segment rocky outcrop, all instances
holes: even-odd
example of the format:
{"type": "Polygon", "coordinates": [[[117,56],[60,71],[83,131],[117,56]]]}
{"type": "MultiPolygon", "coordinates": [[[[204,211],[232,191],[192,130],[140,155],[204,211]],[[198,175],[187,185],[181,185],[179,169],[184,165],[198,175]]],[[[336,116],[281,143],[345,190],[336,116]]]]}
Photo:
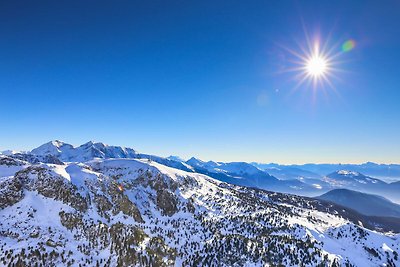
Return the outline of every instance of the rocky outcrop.
{"type": "Polygon", "coordinates": [[[178,206],[177,208],[178,201],[176,197],[170,192],[166,190],[158,190],[157,193],[157,197],[156,199],[157,205],[161,210],[163,215],[171,216],[174,214],[178,211],[178,206]]]}
{"type": "Polygon", "coordinates": [[[19,180],[13,178],[9,178],[4,181],[0,182],[0,209],[13,205],[18,202],[24,197],[23,186],[19,180]]]}
{"type": "Polygon", "coordinates": [[[109,193],[110,194],[113,204],[113,214],[115,215],[121,212],[133,218],[138,222],[144,222],[142,218],[139,210],[134,203],[131,202],[128,197],[124,194],[123,189],[120,188],[116,183],[112,183],[109,188],[108,194],[109,193]]]}
{"type": "Polygon", "coordinates": [[[0,165],[11,167],[9,166],[22,166],[27,165],[27,162],[21,161],[23,160],[16,159],[12,157],[8,156],[0,155],[0,165]]]}
{"type": "Polygon", "coordinates": [[[88,207],[87,198],[81,195],[78,191],[75,185],[67,182],[64,177],[51,172],[49,169],[43,167],[37,166],[30,166],[25,169],[20,171],[15,175],[15,179],[19,180],[23,188],[30,191],[36,191],[45,197],[51,198],[62,201],[62,202],[71,206],[79,211],[85,211],[88,207]]]}
{"type": "Polygon", "coordinates": [[[155,204],[159,208],[163,215],[171,216],[177,212],[178,210],[179,201],[174,192],[179,188],[179,184],[168,177],[160,173],[153,174],[152,172],[147,171],[139,177],[135,182],[143,186],[148,186],[156,192],[155,204]]]}
{"type": "Polygon", "coordinates": [[[77,213],[68,213],[64,211],[62,211],[59,213],[61,224],[64,226],[68,229],[70,230],[78,228],[78,229],[83,227],[84,225],[83,221],[83,217],[81,214],[77,213]]]}
{"type": "Polygon", "coordinates": [[[54,155],[37,155],[31,154],[17,153],[10,156],[12,158],[28,162],[31,164],[47,163],[52,164],[60,165],[64,165],[64,163],[54,155]]]}

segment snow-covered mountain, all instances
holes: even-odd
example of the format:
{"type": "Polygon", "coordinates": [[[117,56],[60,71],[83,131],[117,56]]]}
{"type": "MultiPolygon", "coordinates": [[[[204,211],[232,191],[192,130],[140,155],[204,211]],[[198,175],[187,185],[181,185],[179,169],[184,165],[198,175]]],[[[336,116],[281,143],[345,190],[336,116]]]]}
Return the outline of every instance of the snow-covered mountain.
{"type": "Polygon", "coordinates": [[[340,170],[332,173],[324,177],[322,180],[331,186],[331,188],[341,188],[364,192],[365,193],[375,194],[383,196],[397,203],[400,203],[400,187],[394,186],[376,178],[370,177],[358,172],[346,170],[340,170]]]}
{"type": "MultiPolygon", "coordinates": [[[[232,162],[228,163],[209,161],[206,162],[193,157],[185,162],[192,167],[195,172],[205,174],[221,181],[237,185],[252,187],[271,190],[279,192],[290,193],[308,196],[315,196],[328,191],[333,188],[327,183],[323,181],[322,177],[318,176],[308,176],[311,178],[305,178],[299,175],[294,178],[281,177],[275,169],[271,169],[263,170],[253,163],[239,162],[232,162]],[[271,174],[271,173],[278,174],[278,178],[271,174]],[[317,177],[313,179],[310,177],[317,177]]],[[[297,173],[306,173],[308,172],[298,170],[297,173]]],[[[287,174],[286,169],[283,173],[287,174]]]]}
{"type": "Polygon", "coordinates": [[[357,172],[346,170],[340,170],[334,172],[330,174],[325,177],[324,178],[325,181],[333,186],[338,187],[363,187],[380,186],[384,186],[388,184],[378,179],[373,178],[357,172]]]}
{"type": "MultiPolygon", "coordinates": [[[[75,147],[73,145],[60,141],[56,140],[47,143],[33,150],[27,154],[19,153],[11,156],[16,158],[34,163],[40,162],[53,163],[57,163],[57,161],[68,162],[84,162],[98,158],[106,159],[113,158],[128,158],[147,159],[171,167],[190,172],[195,172],[205,174],[221,181],[237,185],[252,187],[307,196],[317,196],[337,188],[344,188],[361,191],[369,193],[381,194],[393,201],[400,203],[400,188],[395,185],[387,189],[387,183],[374,178],[368,177],[364,179],[360,176],[358,182],[349,175],[345,176],[339,173],[335,175],[336,171],[327,176],[318,174],[311,171],[302,169],[294,165],[262,164],[256,163],[203,161],[193,157],[185,162],[181,158],[174,156],[165,158],[153,155],[139,153],[131,148],[116,146],[110,146],[103,143],[88,142],[82,145],[75,147]],[[368,185],[363,185],[359,181],[363,181],[368,185]],[[370,181],[375,181],[372,185],[370,181]]],[[[321,164],[321,169],[329,169],[337,165],[331,164],[321,164]]],[[[315,164],[301,165],[310,168],[317,168],[315,164]]],[[[373,164],[369,163],[368,166],[377,167],[373,164]]],[[[353,170],[348,173],[358,173],[353,170]]],[[[366,166],[362,165],[350,165],[353,166],[366,166]]]]}
{"type": "Polygon", "coordinates": [[[400,220],[400,205],[396,204],[392,202],[387,199],[377,195],[368,194],[346,189],[335,189],[317,197],[320,199],[326,200],[355,210],[363,214],[371,216],[375,216],[396,217],[400,220]]]}
{"type": "MultiPolygon", "coordinates": [[[[252,187],[255,187],[263,189],[271,189],[281,184],[279,180],[273,176],[262,170],[248,163],[244,162],[231,162],[227,163],[210,161],[206,162],[193,157],[185,162],[192,167],[195,172],[201,173],[212,177],[221,181],[237,185],[252,187]]],[[[288,188],[287,185],[283,187],[288,188]]]]}
{"type": "MultiPolygon", "coordinates": [[[[268,265],[301,266],[331,265],[336,266],[400,266],[400,235],[392,232],[400,232],[400,222],[390,222],[367,216],[324,201],[227,184],[202,174],[172,168],[147,159],[111,159],[97,158],[83,162],[68,162],[61,164],[40,163],[34,164],[2,155],[1,170],[8,173],[0,176],[0,265],[33,266],[43,264],[47,266],[264,266],[268,265]]],[[[231,170],[231,166],[224,168],[231,170]]]]}
{"type": "MultiPolygon", "coordinates": [[[[263,164],[257,163],[235,162],[227,162],[203,161],[193,157],[186,161],[176,156],[170,156],[166,158],[140,153],[131,148],[107,145],[103,143],[89,142],[76,147],[70,144],[57,140],[46,143],[28,153],[14,153],[9,156],[32,163],[36,163],[40,162],[58,164],[65,162],[84,162],[99,158],[103,159],[116,158],[126,158],[147,159],[171,167],[190,172],[196,172],[210,176],[221,181],[237,185],[260,188],[279,192],[296,194],[306,196],[317,196],[337,188],[345,188],[353,190],[357,190],[368,193],[380,194],[400,204],[400,187],[396,184],[388,188],[387,183],[371,177],[365,180],[366,184],[370,180],[378,181],[370,186],[365,186],[358,182],[353,181],[350,176],[345,177],[348,181],[340,181],[341,173],[335,178],[334,176],[335,172],[327,176],[318,174],[311,171],[302,169],[296,165],[263,164]],[[335,181],[337,177],[339,181],[335,181]]],[[[337,165],[331,164],[320,164],[322,169],[330,168],[337,165]]],[[[317,164],[306,164],[305,166],[309,168],[316,168],[317,164]]],[[[369,162],[368,166],[376,166],[369,162]]],[[[349,172],[356,173],[354,170],[349,172]]]]}
{"type": "Polygon", "coordinates": [[[189,165],[195,168],[200,168],[208,170],[212,170],[220,165],[220,164],[216,163],[218,162],[210,161],[206,162],[201,160],[194,157],[193,157],[188,160],[185,162],[189,165]]]}
{"type": "Polygon", "coordinates": [[[309,164],[299,165],[298,167],[302,169],[314,172],[320,174],[324,174],[331,173],[338,170],[348,170],[356,172],[364,173],[365,175],[370,176],[376,177],[382,179],[388,179],[392,178],[400,180],[400,164],[379,164],[371,162],[360,164],[309,164]]]}
{"type": "MultiPolygon", "coordinates": [[[[345,169],[339,169],[327,175],[320,175],[310,171],[299,169],[298,167],[288,166],[284,166],[276,164],[262,164],[252,163],[252,164],[282,180],[294,183],[295,181],[302,182],[297,185],[288,186],[295,189],[298,191],[286,191],[279,187],[273,188],[278,191],[300,194],[300,195],[313,196],[319,195],[335,189],[347,189],[381,195],[395,202],[400,203],[400,183],[388,183],[379,179],[368,176],[356,171],[345,169]]],[[[330,168],[337,165],[322,164],[322,167],[326,165],[330,168]]],[[[383,166],[370,163],[367,166],[383,166]]],[[[358,168],[365,165],[348,165],[351,166],[358,166],[358,168]]],[[[343,167],[341,164],[339,167],[343,167]]]]}
{"type": "Polygon", "coordinates": [[[185,162],[185,160],[178,156],[171,155],[166,158],[166,159],[179,162],[185,162]]]}
{"type": "MultiPolygon", "coordinates": [[[[47,143],[31,151],[29,157],[47,157],[56,158],[64,162],[86,162],[93,159],[99,158],[103,159],[116,158],[127,158],[148,159],[159,163],[168,166],[182,170],[201,173],[209,175],[219,180],[230,183],[239,185],[262,188],[267,188],[285,192],[296,192],[308,186],[297,181],[284,182],[280,183],[279,180],[262,170],[248,163],[242,162],[232,162],[228,163],[208,161],[204,162],[193,157],[186,162],[177,157],[172,157],[164,158],[152,155],[138,153],[134,149],[116,146],[111,146],[101,143],[89,142],[76,147],[61,141],[56,140],[47,143]],[[295,184],[295,186],[288,186],[288,184],[295,184]]],[[[56,162],[42,161],[49,163],[54,163],[56,162]]]]}
{"type": "Polygon", "coordinates": [[[107,145],[103,143],[90,141],[77,147],[67,143],[57,140],[55,140],[42,145],[34,149],[29,153],[35,156],[53,156],[64,162],[84,162],[98,158],[104,159],[115,158],[138,158],[147,159],[158,162],[164,165],[187,171],[192,171],[190,167],[186,164],[181,162],[157,156],[138,153],[134,149],[125,147],[107,145]]]}
{"type": "Polygon", "coordinates": [[[387,182],[400,181],[400,164],[379,164],[371,162],[360,164],[310,164],[296,165],[297,164],[289,165],[284,165],[272,163],[265,164],[263,163],[256,163],[251,163],[259,168],[267,171],[278,178],[283,179],[296,179],[300,176],[307,178],[318,178],[315,176],[322,176],[340,170],[346,170],[363,173],[365,175],[378,178],[387,182]]]}
{"type": "MultiPolygon", "coordinates": [[[[315,173],[310,171],[304,170],[298,167],[275,164],[271,163],[272,164],[264,164],[253,162],[251,164],[257,167],[262,170],[264,170],[272,175],[273,175],[278,178],[283,180],[300,179],[300,178],[305,179],[320,179],[323,175],[315,173]]],[[[322,173],[325,174],[327,173],[322,173]]]]}
{"type": "Polygon", "coordinates": [[[106,145],[102,143],[95,143],[91,141],[84,144],[80,146],[76,147],[58,140],[55,140],[42,145],[39,147],[32,150],[31,153],[35,155],[52,155],[57,157],[61,160],[65,162],[84,162],[96,158],[137,158],[137,152],[130,148],[121,147],[117,146],[112,146],[106,145]]]}

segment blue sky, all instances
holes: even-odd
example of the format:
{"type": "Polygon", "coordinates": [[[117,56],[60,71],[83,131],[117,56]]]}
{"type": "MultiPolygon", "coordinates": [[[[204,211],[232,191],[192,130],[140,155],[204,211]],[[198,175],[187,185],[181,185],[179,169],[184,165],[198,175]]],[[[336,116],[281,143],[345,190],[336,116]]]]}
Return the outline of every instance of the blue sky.
{"type": "Polygon", "coordinates": [[[59,139],[77,145],[90,140],[132,147],[143,152],[167,156],[173,154],[185,157],[195,156],[207,160],[293,163],[314,162],[400,162],[400,68],[400,2],[394,1],[150,1],[0,1],[0,73],[1,113],[0,149],[30,149],[50,140],[59,139]],[[305,32],[313,39],[316,35],[336,53],[344,41],[351,39],[357,44],[353,50],[340,54],[336,77],[332,81],[334,88],[324,85],[314,89],[306,83],[296,88],[296,72],[286,72],[292,65],[292,56],[284,47],[299,51],[299,45],[305,45],[305,32]]]}

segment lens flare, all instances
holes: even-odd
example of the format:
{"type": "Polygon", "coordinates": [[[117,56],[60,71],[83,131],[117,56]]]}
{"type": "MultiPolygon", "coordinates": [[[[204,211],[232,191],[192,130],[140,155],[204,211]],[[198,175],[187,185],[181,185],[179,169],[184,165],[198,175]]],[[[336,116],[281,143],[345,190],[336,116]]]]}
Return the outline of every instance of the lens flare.
{"type": "Polygon", "coordinates": [[[343,43],[342,47],[342,51],[345,52],[347,52],[353,49],[354,49],[354,48],[356,45],[355,41],[351,39],[343,43]]]}

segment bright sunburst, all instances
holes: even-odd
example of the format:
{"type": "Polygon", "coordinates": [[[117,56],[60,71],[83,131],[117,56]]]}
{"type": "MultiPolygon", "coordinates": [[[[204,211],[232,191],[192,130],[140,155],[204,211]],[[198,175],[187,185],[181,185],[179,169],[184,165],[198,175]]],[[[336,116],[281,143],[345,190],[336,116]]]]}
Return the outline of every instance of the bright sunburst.
{"type": "Polygon", "coordinates": [[[310,86],[314,91],[322,89],[325,90],[326,86],[335,89],[332,82],[333,78],[338,78],[335,74],[339,71],[337,68],[339,63],[337,59],[341,52],[337,50],[337,45],[329,46],[329,42],[322,42],[320,38],[309,39],[306,33],[306,41],[304,46],[300,45],[298,51],[284,47],[294,58],[290,61],[294,65],[290,68],[286,69],[286,71],[295,72],[296,74],[294,77],[297,82],[297,85],[294,90],[304,84],[309,88],[310,86]]]}
{"type": "Polygon", "coordinates": [[[325,75],[328,69],[328,64],[327,60],[320,55],[316,54],[317,55],[314,55],[305,62],[305,67],[308,75],[314,77],[312,78],[317,78],[321,76],[321,75],[325,75]]]}
{"type": "Polygon", "coordinates": [[[330,52],[320,48],[319,40],[315,40],[313,44],[308,43],[308,47],[306,49],[302,49],[302,54],[294,54],[300,59],[294,63],[301,65],[294,70],[299,71],[298,76],[300,76],[300,80],[299,85],[307,81],[311,82],[314,89],[320,88],[327,84],[333,87],[330,79],[332,78],[334,70],[333,66],[335,65],[334,56],[329,53],[330,52]]]}

